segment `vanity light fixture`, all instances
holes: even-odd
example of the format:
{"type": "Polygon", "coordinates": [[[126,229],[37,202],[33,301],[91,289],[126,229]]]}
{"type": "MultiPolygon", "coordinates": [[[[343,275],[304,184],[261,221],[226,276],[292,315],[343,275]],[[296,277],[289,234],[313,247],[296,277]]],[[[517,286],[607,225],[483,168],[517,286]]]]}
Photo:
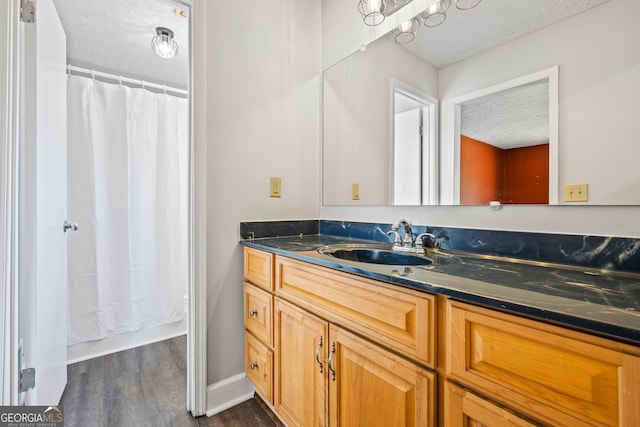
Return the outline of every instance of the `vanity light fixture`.
{"type": "Polygon", "coordinates": [[[163,58],[173,58],[178,54],[179,50],[178,45],[174,39],[174,32],[166,27],[157,27],[155,30],[157,35],[153,37],[151,45],[155,53],[159,56],[163,58]]]}
{"type": "Polygon", "coordinates": [[[362,17],[365,24],[371,26],[375,26],[381,24],[385,19],[385,18],[393,13],[403,6],[411,2],[413,0],[359,0],[358,5],[358,9],[362,17]]]}
{"type": "MultiPolygon", "coordinates": [[[[419,15],[422,20],[425,27],[435,27],[443,23],[446,19],[446,11],[450,8],[452,0],[439,0],[419,15]]],[[[402,44],[411,42],[415,37],[419,23],[417,17],[404,22],[393,31],[394,38],[397,43],[402,44]]],[[[482,0],[455,0],[456,7],[461,10],[468,10],[477,6],[482,0]]]]}

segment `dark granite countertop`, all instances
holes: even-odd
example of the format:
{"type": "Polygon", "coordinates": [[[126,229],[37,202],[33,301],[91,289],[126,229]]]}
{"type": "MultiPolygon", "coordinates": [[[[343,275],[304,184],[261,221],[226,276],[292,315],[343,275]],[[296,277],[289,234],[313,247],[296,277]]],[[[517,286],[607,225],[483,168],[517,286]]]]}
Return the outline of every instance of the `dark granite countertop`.
{"type": "Polygon", "coordinates": [[[424,255],[432,261],[431,265],[406,267],[394,265],[383,265],[344,260],[320,253],[318,249],[331,245],[366,245],[381,248],[390,248],[391,244],[329,235],[318,234],[296,237],[284,237],[266,238],[241,241],[245,245],[332,268],[432,293],[446,295],[460,300],[476,303],[593,333],[640,347],[640,274],[626,272],[622,273],[548,263],[538,263],[448,251],[430,252],[424,255]]]}

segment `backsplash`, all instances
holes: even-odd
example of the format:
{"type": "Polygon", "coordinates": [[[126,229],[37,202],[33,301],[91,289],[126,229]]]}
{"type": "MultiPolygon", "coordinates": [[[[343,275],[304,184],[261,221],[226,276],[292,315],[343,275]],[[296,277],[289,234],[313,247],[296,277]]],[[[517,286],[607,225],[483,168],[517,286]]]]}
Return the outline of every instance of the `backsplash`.
{"type": "Polygon", "coordinates": [[[320,220],[314,220],[280,221],[262,221],[240,222],[240,238],[244,240],[255,238],[294,236],[302,234],[306,235],[313,234],[319,234],[319,226],[320,220]]]}
{"type": "MultiPolygon", "coordinates": [[[[640,273],[640,238],[628,238],[555,234],[435,227],[412,225],[414,235],[429,231],[441,239],[441,249],[543,262],[559,263],[600,269],[626,271],[640,273]]],[[[392,241],[385,233],[390,230],[391,224],[321,220],[297,221],[247,222],[240,225],[241,239],[281,236],[294,236],[300,234],[325,234],[337,236],[385,242],[392,241]]]]}

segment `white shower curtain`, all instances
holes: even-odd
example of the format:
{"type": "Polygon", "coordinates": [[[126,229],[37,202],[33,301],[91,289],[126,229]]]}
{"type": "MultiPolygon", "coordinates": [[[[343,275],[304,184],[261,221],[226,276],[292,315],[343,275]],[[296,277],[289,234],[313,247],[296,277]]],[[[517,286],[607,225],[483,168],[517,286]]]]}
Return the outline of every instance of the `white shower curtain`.
{"type": "Polygon", "coordinates": [[[79,230],[68,234],[69,300],[69,344],[104,338],[108,335],[139,330],[146,327],[179,321],[186,317],[185,296],[187,291],[188,121],[188,104],[186,99],[113,84],[104,83],[80,76],[70,76],[68,84],[68,219],[79,224],[79,230]]]}

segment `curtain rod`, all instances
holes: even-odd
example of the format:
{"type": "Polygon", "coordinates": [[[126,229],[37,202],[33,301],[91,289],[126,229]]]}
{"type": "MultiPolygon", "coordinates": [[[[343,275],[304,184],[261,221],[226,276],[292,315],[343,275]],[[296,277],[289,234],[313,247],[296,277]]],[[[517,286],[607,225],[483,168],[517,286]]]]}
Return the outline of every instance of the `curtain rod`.
{"type": "Polygon", "coordinates": [[[97,71],[68,64],[67,67],[67,71],[69,75],[73,72],[85,74],[93,78],[98,77],[109,79],[121,83],[129,83],[138,85],[144,88],[152,88],[157,89],[166,93],[169,92],[188,96],[188,91],[164,85],[147,82],[147,81],[129,78],[118,75],[97,71]]]}

